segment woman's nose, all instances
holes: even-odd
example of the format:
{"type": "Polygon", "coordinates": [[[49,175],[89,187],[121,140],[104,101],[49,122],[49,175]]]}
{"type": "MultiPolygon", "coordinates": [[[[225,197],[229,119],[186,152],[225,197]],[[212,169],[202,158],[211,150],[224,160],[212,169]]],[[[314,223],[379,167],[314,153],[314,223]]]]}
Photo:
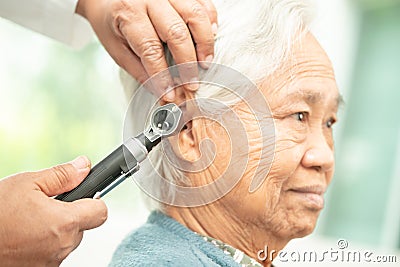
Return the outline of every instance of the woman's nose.
{"type": "Polygon", "coordinates": [[[334,153],[332,148],[328,144],[324,136],[322,135],[314,135],[310,137],[309,145],[302,159],[302,165],[307,168],[313,168],[319,171],[325,172],[331,170],[334,166],[334,153]]]}

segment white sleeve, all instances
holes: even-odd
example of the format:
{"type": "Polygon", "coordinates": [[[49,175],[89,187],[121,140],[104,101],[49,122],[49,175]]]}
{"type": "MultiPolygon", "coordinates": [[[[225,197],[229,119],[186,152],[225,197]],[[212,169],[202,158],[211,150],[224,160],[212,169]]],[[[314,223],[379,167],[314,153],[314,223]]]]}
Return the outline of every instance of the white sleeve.
{"type": "Polygon", "coordinates": [[[16,23],[69,45],[75,48],[81,48],[91,40],[94,34],[89,23],[84,18],[77,14],[75,14],[75,10],[78,0],[0,0],[0,16],[16,23]]]}

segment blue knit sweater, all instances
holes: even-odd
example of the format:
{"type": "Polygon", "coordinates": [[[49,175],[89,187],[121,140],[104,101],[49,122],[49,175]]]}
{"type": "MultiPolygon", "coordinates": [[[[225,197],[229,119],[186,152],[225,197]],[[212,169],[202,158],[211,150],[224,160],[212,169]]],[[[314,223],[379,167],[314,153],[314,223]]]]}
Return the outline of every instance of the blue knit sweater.
{"type": "Polygon", "coordinates": [[[229,256],[224,254],[223,251],[206,241],[201,237],[175,220],[167,216],[160,212],[153,212],[149,217],[147,223],[127,236],[114,253],[110,267],[133,266],[191,266],[189,267],[204,266],[210,267],[215,266],[225,266],[238,267],[239,265],[229,256]]]}

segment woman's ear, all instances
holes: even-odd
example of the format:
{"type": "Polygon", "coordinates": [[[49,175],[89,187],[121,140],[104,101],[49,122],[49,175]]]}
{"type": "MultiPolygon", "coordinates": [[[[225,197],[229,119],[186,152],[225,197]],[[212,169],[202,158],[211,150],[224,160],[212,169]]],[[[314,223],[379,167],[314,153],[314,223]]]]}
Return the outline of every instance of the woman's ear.
{"type": "Polygon", "coordinates": [[[198,144],[196,136],[196,126],[195,128],[196,123],[192,121],[188,121],[185,125],[176,137],[177,137],[174,149],[176,154],[182,159],[190,162],[194,162],[198,160],[200,156],[199,144],[198,144]]]}
{"type": "MultiPolygon", "coordinates": [[[[199,139],[195,137],[198,130],[197,124],[198,126],[199,121],[193,120],[189,120],[184,126],[178,134],[169,138],[169,140],[175,153],[178,157],[182,159],[190,162],[194,162],[199,159],[200,153],[198,140],[199,139]]],[[[185,102],[193,99],[193,92],[189,92],[182,87],[184,86],[179,86],[175,88],[176,95],[174,103],[178,105],[183,105],[190,109],[189,105],[186,106],[185,102]]]]}

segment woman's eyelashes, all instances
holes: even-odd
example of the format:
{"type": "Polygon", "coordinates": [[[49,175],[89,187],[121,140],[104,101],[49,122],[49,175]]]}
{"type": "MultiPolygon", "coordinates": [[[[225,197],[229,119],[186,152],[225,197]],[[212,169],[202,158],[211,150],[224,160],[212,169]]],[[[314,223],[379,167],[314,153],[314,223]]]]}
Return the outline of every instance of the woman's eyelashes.
{"type": "MultiPolygon", "coordinates": [[[[308,123],[310,119],[310,113],[306,111],[301,111],[299,112],[295,112],[288,116],[289,118],[293,119],[298,122],[304,123],[308,123]]],[[[324,120],[324,126],[330,129],[331,129],[334,124],[335,124],[337,120],[335,116],[331,116],[328,120],[324,120]]]]}
{"type": "Polygon", "coordinates": [[[290,115],[290,117],[294,119],[299,122],[307,122],[309,114],[309,113],[305,111],[300,111],[302,112],[297,112],[290,115]]]}
{"type": "Polygon", "coordinates": [[[330,117],[326,123],[326,127],[328,128],[332,128],[333,124],[335,124],[337,120],[333,117],[331,117],[331,119],[330,117]]]}

